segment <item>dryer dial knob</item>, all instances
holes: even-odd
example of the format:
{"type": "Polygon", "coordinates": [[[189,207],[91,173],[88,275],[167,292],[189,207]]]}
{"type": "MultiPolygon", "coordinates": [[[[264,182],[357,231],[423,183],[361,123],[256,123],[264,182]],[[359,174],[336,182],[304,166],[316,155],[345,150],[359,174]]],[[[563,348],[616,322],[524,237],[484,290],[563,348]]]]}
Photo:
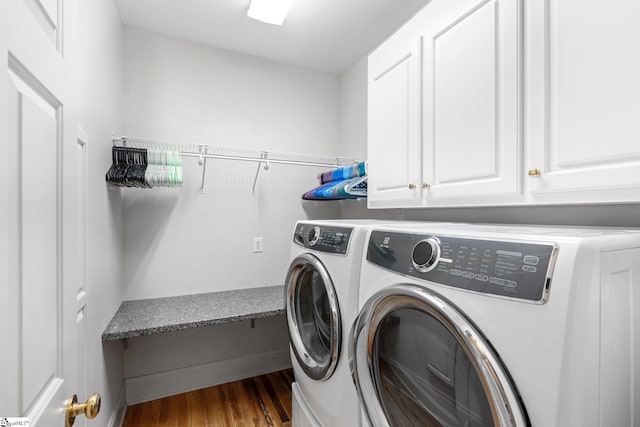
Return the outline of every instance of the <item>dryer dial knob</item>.
{"type": "Polygon", "coordinates": [[[316,226],[310,230],[310,231],[308,235],[308,241],[310,246],[313,246],[319,241],[321,233],[320,227],[316,226]]]}
{"type": "Polygon", "coordinates": [[[415,269],[424,273],[431,271],[435,268],[440,258],[440,246],[437,239],[431,237],[420,241],[415,245],[411,253],[412,263],[415,269]]]}

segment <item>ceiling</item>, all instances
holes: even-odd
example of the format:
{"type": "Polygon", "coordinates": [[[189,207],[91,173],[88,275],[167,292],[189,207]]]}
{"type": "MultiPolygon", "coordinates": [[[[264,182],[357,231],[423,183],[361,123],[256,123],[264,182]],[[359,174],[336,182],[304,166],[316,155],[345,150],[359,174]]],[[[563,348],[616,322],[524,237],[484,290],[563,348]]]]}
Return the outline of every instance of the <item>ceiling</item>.
{"type": "Polygon", "coordinates": [[[251,0],[115,0],[122,20],[125,25],[141,28],[186,40],[313,69],[339,74],[364,57],[426,4],[430,0],[296,0],[282,26],[269,25],[249,18],[245,15],[251,0]]]}

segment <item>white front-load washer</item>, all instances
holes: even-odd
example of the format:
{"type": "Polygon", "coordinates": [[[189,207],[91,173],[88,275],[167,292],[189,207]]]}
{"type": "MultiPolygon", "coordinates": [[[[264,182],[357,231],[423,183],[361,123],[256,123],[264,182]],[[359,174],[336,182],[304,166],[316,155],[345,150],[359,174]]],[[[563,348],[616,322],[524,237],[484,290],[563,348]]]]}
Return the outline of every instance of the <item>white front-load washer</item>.
{"type": "Polygon", "coordinates": [[[346,342],[351,325],[357,313],[359,276],[367,228],[379,223],[373,221],[299,221],[295,226],[291,251],[291,262],[285,282],[285,302],[290,338],[290,344],[295,380],[292,386],[293,427],[356,427],[360,425],[360,413],[357,395],[351,376],[346,355],[346,342]]]}
{"type": "Polygon", "coordinates": [[[370,231],[363,261],[357,318],[350,333],[349,350],[350,365],[363,410],[362,425],[387,426],[588,426],[640,426],[640,274],[640,232],[635,230],[475,225],[468,224],[440,226],[425,224],[410,228],[376,227],[370,231]]]}

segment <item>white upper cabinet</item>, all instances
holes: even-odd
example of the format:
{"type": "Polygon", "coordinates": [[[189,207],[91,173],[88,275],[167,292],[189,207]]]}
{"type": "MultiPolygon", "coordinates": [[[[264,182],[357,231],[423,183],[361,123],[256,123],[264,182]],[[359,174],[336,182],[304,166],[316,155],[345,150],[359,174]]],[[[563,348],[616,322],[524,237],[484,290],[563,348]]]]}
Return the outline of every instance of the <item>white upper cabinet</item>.
{"type": "Polygon", "coordinates": [[[461,205],[493,202],[501,197],[521,194],[521,143],[519,121],[521,115],[519,74],[520,12],[518,0],[435,0],[369,56],[368,85],[369,94],[368,109],[369,207],[461,205]]]}
{"type": "Polygon", "coordinates": [[[475,0],[466,2],[435,25],[424,29],[424,122],[423,174],[429,189],[424,193],[425,205],[455,205],[495,201],[497,196],[519,194],[521,187],[521,140],[519,127],[520,107],[519,51],[520,31],[520,2],[516,0],[475,0]]]}
{"type": "Polygon", "coordinates": [[[640,25],[640,0],[613,0],[607,4],[577,0],[433,0],[370,57],[369,82],[369,157],[373,163],[370,169],[370,207],[415,206],[477,206],[481,205],[640,202],[640,25]],[[384,70],[379,57],[385,57],[388,71],[402,65],[401,59],[421,57],[422,67],[415,72],[414,62],[397,72],[404,75],[384,87],[384,70]],[[393,151],[381,143],[391,138],[403,150],[393,151]],[[422,152],[416,173],[415,152],[422,152]],[[415,123],[415,110],[421,110],[420,123],[415,123]],[[406,43],[399,47],[398,34],[406,43]],[[412,86],[416,72],[421,76],[412,86]],[[419,96],[413,88],[421,86],[419,96]]]}
{"type": "Polygon", "coordinates": [[[538,203],[640,201],[640,25],[640,2],[636,0],[617,0],[604,3],[575,0],[530,1],[527,10],[529,35],[526,47],[528,77],[526,99],[527,105],[528,149],[527,170],[539,170],[539,176],[526,178],[532,200],[538,203]]]}
{"type": "Polygon", "coordinates": [[[368,58],[368,138],[369,142],[368,163],[368,202],[372,207],[403,206],[418,206],[421,200],[421,173],[420,169],[421,159],[421,41],[419,36],[411,37],[397,34],[368,58]]]}

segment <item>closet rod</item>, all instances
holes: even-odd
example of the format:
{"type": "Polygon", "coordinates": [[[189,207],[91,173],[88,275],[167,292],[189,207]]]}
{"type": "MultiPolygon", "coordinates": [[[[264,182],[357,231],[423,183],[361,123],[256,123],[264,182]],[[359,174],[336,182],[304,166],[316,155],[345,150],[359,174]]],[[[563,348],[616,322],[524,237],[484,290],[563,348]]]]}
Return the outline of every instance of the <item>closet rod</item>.
{"type": "MultiPolygon", "coordinates": [[[[296,165],[306,166],[329,167],[339,167],[342,163],[342,158],[336,157],[334,162],[315,162],[279,159],[269,158],[269,155],[286,154],[288,153],[272,153],[268,151],[263,151],[260,158],[255,157],[221,154],[205,153],[208,148],[214,149],[217,147],[211,147],[200,143],[198,148],[205,149],[205,152],[184,151],[180,151],[180,155],[188,157],[209,158],[244,161],[247,161],[259,163],[270,163],[296,165]]],[[[122,137],[122,138],[113,139],[114,146],[118,142],[122,143],[124,147],[131,140],[136,141],[135,138],[122,137]]],[[[155,144],[155,142],[142,142],[142,144],[155,144]]],[[[355,160],[347,162],[352,164],[355,160]]]]}
{"type": "Polygon", "coordinates": [[[270,163],[283,164],[307,166],[330,167],[335,167],[340,166],[341,159],[337,157],[335,163],[315,162],[310,162],[290,160],[283,160],[267,158],[259,158],[239,156],[209,154],[201,154],[189,152],[181,152],[181,155],[189,157],[207,158],[211,158],[232,160],[247,161],[261,163],[270,163]]]}

